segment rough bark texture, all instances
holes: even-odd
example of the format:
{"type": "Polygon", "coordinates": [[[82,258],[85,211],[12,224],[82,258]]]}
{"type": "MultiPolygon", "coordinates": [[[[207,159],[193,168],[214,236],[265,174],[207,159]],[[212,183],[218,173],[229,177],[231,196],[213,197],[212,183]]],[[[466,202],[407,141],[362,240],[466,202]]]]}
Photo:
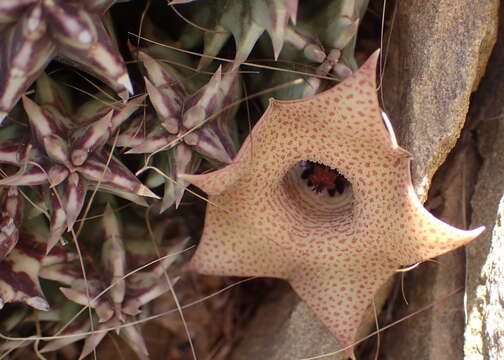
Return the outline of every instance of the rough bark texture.
{"type": "MultiPolygon", "coordinates": [[[[389,51],[384,53],[387,59],[387,70],[384,76],[385,107],[398,131],[399,143],[414,155],[412,167],[414,183],[420,196],[425,200],[432,176],[442,163],[457,141],[466,116],[472,91],[477,88],[495,40],[498,0],[484,0],[476,2],[469,0],[402,0],[397,2],[397,11],[389,51]]],[[[277,300],[261,309],[251,324],[243,342],[235,351],[232,360],[256,359],[282,360],[298,359],[336,349],[336,345],[314,317],[290,290],[284,290],[277,300]]],[[[460,359],[462,346],[458,339],[449,341],[449,352],[443,345],[454,336],[461,339],[462,331],[461,297],[455,297],[427,317],[412,333],[403,331],[399,340],[395,338],[393,346],[408,338],[419,339],[431,333],[422,344],[403,353],[404,358],[414,355],[419,359],[460,359]],[[439,357],[444,351],[448,357],[439,357]],[[453,328],[453,332],[447,332],[447,328],[453,328]],[[456,322],[460,326],[450,326],[456,322]]],[[[423,265],[424,272],[420,275],[413,275],[413,280],[421,283],[418,288],[411,288],[409,300],[419,298],[418,304],[424,305],[463,284],[464,253],[460,251],[442,258],[442,265],[432,264],[423,265]],[[451,271],[444,273],[445,268],[451,271]]],[[[462,225],[458,214],[446,219],[456,225],[462,225]]],[[[455,186],[445,191],[457,192],[462,188],[455,186]]]]}
{"type": "Polygon", "coordinates": [[[472,203],[474,214],[472,220],[472,224],[483,224],[487,226],[485,234],[467,247],[467,311],[468,317],[465,332],[465,360],[504,359],[504,267],[503,263],[504,245],[504,136],[504,75],[502,71],[504,67],[504,30],[503,9],[501,9],[499,38],[488,67],[487,73],[481,84],[480,90],[474,98],[474,105],[470,115],[478,125],[479,148],[484,161],[472,203]]]}

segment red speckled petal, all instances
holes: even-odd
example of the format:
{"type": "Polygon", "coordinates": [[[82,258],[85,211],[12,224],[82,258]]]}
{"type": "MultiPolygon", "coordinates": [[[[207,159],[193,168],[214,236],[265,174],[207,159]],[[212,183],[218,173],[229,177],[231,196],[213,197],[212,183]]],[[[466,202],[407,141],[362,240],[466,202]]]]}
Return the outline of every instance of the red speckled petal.
{"type": "MultiPolygon", "coordinates": [[[[326,263],[327,267],[322,263],[318,265],[326,270],[321,272],[319,267],[302,266],[296,276],[290,283],[296,292],[308,305],[311,309],[329,329],[342,349],[352,345],[363,314],[372,300],[374,294],[382,283],[395,272],[391,267],[388,272],[384,272],[380,267],[370,265],[365,257],[361,257],[358,264],[367,268],[365,273],[353,272],[351,267],[356,266],[355,259],[343,260],[336,264],[326,263]]],[[[351,346],[347,351],[349,357],[354,354],[351,346]]]]}
{"type": "Polygon", "coordinates": [[[183,175],[185,179],[209,193],[209,202],[202,239],[189,267],[201,272],[210,274],[271,276],[287,278],[298,293],[328,327],[342,346],[351,345],[363,314],[377,288],[400,266],[437,256],[466,243],[482,232],[482,228],[471,231],[458,230],[436,219],[425,210],[414,193],[410,175],[410,154],[398,146],[390,123],[379,107],[375,83],[377,51],[358,71],[336,86],[310,98],[291,101],[272,101],[231,164],[218,171],[201,175],[183,175]],[[342,193],[331,196],[326,192],[314,192],[302,178],[303,165],[307,160],[334,168],[349,181],[342,193]]]}
{"type": "Polygon", "coordinates": [[[409,186],[408,192],[409,198],[404,203],[404,211],[401,215],[401,220],[396,223],[397,238],[404,240],[397,252],[401,265],[408,265],[423,261],[441,255],[467,243],[478,237],[485,229],[484,225],[469,231],[461,230],[451,226],[436,218],[423,207],[414,191],[412,186],[409,186]]]}
{"type": "MultiPolygon", "coordinates": [[[[287,252],[276,243],[274,238],[265,241],[263,233],[252,231],[250,225],[236,220],[229,216],[229,211],[235,211],[240,209],[226,207],[226,211],[215,208],[208,213],[204,223],[211,224],[204,227],[203,240],[199,245],[198,250],[188,266],[188,270],[192,270],[207,274],[235,276],[264,276],[286,278],[290,272],[292,264],[288,260],[287,252]],[[258,242],[262,246],[257,246],[258,242]]],[[[237,214],[238,220],[243,218],[237,214]]]]}

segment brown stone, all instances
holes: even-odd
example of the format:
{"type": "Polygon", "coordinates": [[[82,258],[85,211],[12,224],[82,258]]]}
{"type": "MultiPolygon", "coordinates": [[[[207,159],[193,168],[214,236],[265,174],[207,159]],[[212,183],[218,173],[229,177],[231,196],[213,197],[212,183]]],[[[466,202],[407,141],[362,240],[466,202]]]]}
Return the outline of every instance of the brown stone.
{"type": "MultiPolygon", "coordinates": [[[[272,360],[280,360],[307,359],[323,355],[322,360],[337,360],[348,359],[345,355],[338,352],[339,347],[323,324],[313,314],[306,304],[302,302],[287,284],[279,287],[271,294],[254,319],[248,326],[245,338],[234,351],[231,360],[265,359],[272,360]]],[[[369,331],[375,327],[375,316],[367,316],[359,330],[358,338],[363,338],[369,331]]],[[[381,308],[392,283],[388,282],[382,286],[375,297],[375,304],[377,308],[381,308]]],[[[367,314],[373,314],[374,312],[370,305],[367,314]]]]}
{"type": "Polygon", "coordinates": [[[485,224],[488,230],[481,237],[467,246],[467,282],[466,286],[467,306],[467,319],[464,351],[466,360],[500,359],[504,358],[504,267],[503,263],[504,245],[504,231],[503,226],[504,214],[504,120],[501,116],[504,111],[504,46],[504,28],[503,9],[501,9],[499,39],[489,63],[487,73],[481,84],[480,89],[473,100],[474,104],[470,115],[478,126],[479,151],[484,161],[472,203],[473,207],[472,224],[485,224]]]}
{"type": "MultiPolygon", "coordinates": [[[[250,324],[243,340],[233,353],[232,360],[238,360],[258,359],[281,360],[299,359],[337,350],[338,346],[322,323],[312,314],[308,308],[297,296],[288,285],[284,284],[276,289],[269,297],[266,302],[259,310],[257,315],[250,324]]],[[[326,359],[333,360],[340,360],[336,355],[326,359]]]]}
{"type": "Polygon", "coordinates": [[[410,151],[414,157],[412,165],[413,182],[420,197],[425,200],[432,177],[456,143],[467,114],[470,95],[477,87],[496,38],[498,0],[401,0],[396,2],[397,10],[392,30],[390,48],[384,50],[387,65],[384,76],[383,90],[385,95],[384,108],[391,118],[401,145],[410,151]]]}

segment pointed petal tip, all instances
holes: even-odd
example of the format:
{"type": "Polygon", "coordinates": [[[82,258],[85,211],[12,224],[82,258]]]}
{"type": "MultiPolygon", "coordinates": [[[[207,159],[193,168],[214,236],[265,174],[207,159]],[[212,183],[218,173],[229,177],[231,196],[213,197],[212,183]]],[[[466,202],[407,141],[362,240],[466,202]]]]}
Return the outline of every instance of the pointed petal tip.
{"type": "Polygon", "coordinates": [[[465,231],[469,234],[467,234],[470,239],[469,241],[470,241],[477,238],[478,237],[486,230],[486,227],[483,225],[474,229],[465,231]]]}
{"type": "Polygon", "coordinates": [[[233,161],[233,159],[231,155],[226,151],[222,151],[215,155],[219,155],[215,159],[218,160],[227,165],[231,164],[233,161]]]}
{"type": "Polygon", "coordinates": [[[175,209],[178,209],[179,206],[183,197],[186,188],[188,184],[184,181],[180,181],[176,184],[175,189],[175,194],[176,192],[175,199],[175,209]]]}
{"type": "Polygon", "coordinates": [[[134,93],[133,86],[130,79],[129,75],[126,73],[120,77],[118,77],[120,78],[116,81],[120,84],[125,88],[126,88],[129,94],[133,95],[134,93]]]}
{"type": "MultiPolygon", "coordinates": [[[[152,139],[147,139],[141,143],[137,145],[133,146],[124,153],[127,154],[139,154],[152,153],[157,151],[163,148],[166,144],[159,145],[154,143],[153,145],[153,141],[149,141],[152,139]]],[[[128,147],[127,143],[124,147],[128,147]]]]}
{"type": "Polygon", "coordinates": [[[181,197],[180,199],[176,199],[175,204],[175,210],[178,210],[179,206],[181,202],[181,197]]]}
{"type": "Polygon", "coordinates": [[[379,56],[381,53],[381,49],[380,48],[376,49],[370,56],[369,59],[373,59],[373,62],[377,62],[377,60],[379,56]]]}
{"type": "Polygon", "coordinates": [[[447,224],[450,229],[451,227],[451,232],[453,248],[455,248],[459,246],[463,246],[476,239],[486,230],[486,226],[480,226],[474,229],[468,230],[462,230],[451,226],[447,224]]]}
{"type": "Polygon", "coordinates": [[[378,62],[378,59],[380,55],[381,51],[379,48],[372,53],[366,61],[363,67],[367,67],[376,71],[377,66],[378,62]]]}

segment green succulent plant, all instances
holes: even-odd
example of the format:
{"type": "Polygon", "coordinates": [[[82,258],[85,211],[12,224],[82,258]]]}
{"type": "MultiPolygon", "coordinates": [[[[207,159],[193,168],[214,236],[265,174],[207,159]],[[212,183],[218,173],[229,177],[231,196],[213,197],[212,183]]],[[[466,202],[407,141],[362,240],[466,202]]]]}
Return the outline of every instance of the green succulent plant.
{"type": "MultiPolygon", "coordinates": [[[[322,75],[342,79],[357,69],[354,53],[358,27],[367,6],[367,0],[320,0],[304,3],[297,0],[250,0],[151,1],[155,10],[143,10],[137,1],[91,0],[0,0],[0,310],[0,326],[5,334],[24,336],[38,326],[41,335],[72,334],[77,336],[51,340],[41,347],[41,353],[57,351],[67,345],[78,346],[79,358],[84,358],[96,348],[110,329],[127,324],[149,314],[149,303],[171,289],[176,268],[171,266],[179,258],[169,257],[137,272],[137,268],[164,255],[181,252],[188,235],[179,236],[166,229],[174,222],[189,223],[180,207],[189,184],[181,175],[192,174],[231,163],[248,131],[249,104],[242,105],[241,101],[247,94],[265,92],[271,85],[299,76],[280,71],[269,78],[260,74],[239,74],[243,63],[266,57],[271,66],[280,68],[291,61],[311,74],[300,86],[278,90],[274,95],[285,99],[309,96],[323,89],[322,75]],[[126,33],[124,22],[132,22],[127,30],[143,25],[141,36],[171,47],[167,48],[126,33]],[[151,235],[145,228],[145,216],[157,217],[160,212],[151,235]],[[187,17],[192,23],[181,22],[177,12],[187,17]],[[183,53],[202,52],[201,58],[183,53]],[[216,60],[216,56],[229,57],[227,62],[216,60]],[[88,214],[96,215],[100,220],[88,220],[88,214]],[[91,306],[91,316],[81,309],[91,306]],[[93,329],[101,332],[79,335],[93,329]]],[[[139,325],[122,327],[119,333],[141,359],[148,359],[148,350],[139,325]]],[[[33,339],[25,341],[7,341],[0,345],[0,355],[18,351],[34,343],[33,339]]]]}

